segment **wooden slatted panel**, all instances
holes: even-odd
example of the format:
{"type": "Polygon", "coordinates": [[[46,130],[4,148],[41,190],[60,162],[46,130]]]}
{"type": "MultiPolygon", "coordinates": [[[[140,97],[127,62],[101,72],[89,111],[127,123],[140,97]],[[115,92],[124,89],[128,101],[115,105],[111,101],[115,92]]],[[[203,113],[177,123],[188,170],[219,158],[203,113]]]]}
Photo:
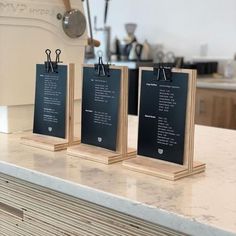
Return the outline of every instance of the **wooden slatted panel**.
{"type": "Polygon", "coordinates": [[[22,211],[24,212],[24,216],[22,220],[6,213],[7,212],[0,211],[1,226],[5,231],[7,233],[16,232],[14,235],[21,235],[26,236],[29,234],[35,236],[41,235],[46,236],[56,235],[61,236],[116,236],[176,236],[185,235],[166,228],[115,211],[101,206],[60,193],[38,186],[3,175],[0,174],[0,186],[1,190],[0,197],[0,202],[22,211]]]}

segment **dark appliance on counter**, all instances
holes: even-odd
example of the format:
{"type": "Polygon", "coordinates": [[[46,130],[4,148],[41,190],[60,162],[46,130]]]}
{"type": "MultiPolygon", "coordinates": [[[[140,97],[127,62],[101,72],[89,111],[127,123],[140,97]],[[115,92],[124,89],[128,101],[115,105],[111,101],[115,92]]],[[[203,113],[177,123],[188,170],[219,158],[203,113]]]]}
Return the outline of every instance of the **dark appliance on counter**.
{"type": "Polygon", "coordinates": [[[129,69],[129,85],[128,102],[128,114],[131,115],[137,115],[138,113],[138,100],[139,76],[139,69],[137,68],[135,69],[129,69]]]}
{"type": "MultiPolygon", "coordinates": [[[[139,88],[139,67],[153,67],[153,63],[151,62],[132,62],[132,67],[129,67],[129,82],[128,101],[128,114],[131,115],[138,115],[138,106],[139,88]]],[[[125,61],[124,64],[125,66],[125,61]]]]}
{"type": "Polygon", "coordinates": [[[187,62],[183,64],[182,68],[187,69],[196,69],[197,71],[198,76],[211,75],[215,73],[217,73],[218,69],[218,62],[216,61],[196,61],[192,62],[187,62]]]}
{"type": "MultiPolygon", "coordinates": [[[[139,67],[147,66],[148,67],[153,67],[155,64],[151,62],[147,63],[138,62],[134,62],[135,64],[135,68],[129,68],[129,91],[128,110],[128,114],[131,115],[138,115],[138,111],[139,81],[139,67]]],[[[217,73],[218,69],[218,62],[216,61],[200,61],[188,62],[184,62],[184,60],[181,56],[180,58],[176,58],[175,62],[173,63],[173,67],[183,68],[184,69],[193,69],[197,70],[197,75],[198,73],[199,78],[216,73],[217,73]]]]}

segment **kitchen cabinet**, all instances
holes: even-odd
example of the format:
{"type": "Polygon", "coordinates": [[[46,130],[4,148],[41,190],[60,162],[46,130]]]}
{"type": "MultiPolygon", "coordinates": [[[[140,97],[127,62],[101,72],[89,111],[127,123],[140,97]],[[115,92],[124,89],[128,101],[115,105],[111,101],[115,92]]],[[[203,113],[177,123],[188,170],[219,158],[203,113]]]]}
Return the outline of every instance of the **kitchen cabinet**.
{"type": "Polygon", "coordinates": [[[196,111],[195,115],[196,123],[199,124],[211,126],[213,110],[213,101],[212,97],[208,96],[208,94],[205,90],[201,90],[197,89],[196,102],[196,111]]]}
{"type": "Polygon", "coordinates": [[[196,95],[196,110],[195,123],[197,124],[210,126],[224,128],[232,129],[236,129],[236,91],[225,90],[219,89],[198,88],[196,95]]]}
{"type": "Polygon", "coordinates": [[[230,113],[231,111],[230,120],[230,126],[232,129],[236,129],[236,93],[235,91],[235,96],[231,98],[231,101],[230,106],[231,108],[230,113]]]}

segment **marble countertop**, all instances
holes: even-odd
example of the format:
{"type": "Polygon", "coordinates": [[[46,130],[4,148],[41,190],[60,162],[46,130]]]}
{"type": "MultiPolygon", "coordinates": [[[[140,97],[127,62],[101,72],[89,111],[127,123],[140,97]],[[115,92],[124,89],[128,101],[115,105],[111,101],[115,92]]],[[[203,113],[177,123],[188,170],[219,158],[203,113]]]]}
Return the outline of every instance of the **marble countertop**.
{"type": "MultiPolygon", "coordinates": [[[[195,158],[206,163],[208,168],[205,173],[200,174],[174,182],[169,181],[126,170],[119,164],[108,166],[68,156],[65,151],[56,153],[40,150],[25,146],[20,144],[20,136],[23,134],[14,134],[12,135],[0,134],[0,173],[6,174],[39,185],[95,203],[160,225],[192,235],[201,236],[223,236],[236,235],[236,147],[235,143],[236,137],[236,131],[200,126],[196,126],[195,147],[195,158]]],[[[137,121],[135,117],[130,117],[129,124],[129,145],[135,148],[137,135],[137,121]]]]}

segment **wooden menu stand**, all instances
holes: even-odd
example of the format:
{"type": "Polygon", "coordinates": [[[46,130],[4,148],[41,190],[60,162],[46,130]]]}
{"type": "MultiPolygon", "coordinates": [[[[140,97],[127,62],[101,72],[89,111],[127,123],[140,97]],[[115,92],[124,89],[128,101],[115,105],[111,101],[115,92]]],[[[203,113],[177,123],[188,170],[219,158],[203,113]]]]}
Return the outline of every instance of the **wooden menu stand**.
{"type": "Polygon", "coordinates": [[[110,69],[117,69],[121,70],[121,83],[120,102],[120,106],[118,126],[117,147],[117,151],[113,151],[103,148],[95,146],[84,144],[82,143],[79,145],[67,148],[67,154],[73,156],[74,156],[88,160],[105,164],[111,164],[123,161],[132,158],[136,156],[136,149],[127,148],[128,130],[128,112],[127,114],[128,108],[128,68],[124,67],[115,67],[111,66],[110,69]]]}
{"type": "MultiPolygon", "coordinates": [[[[205,171],[206,166],[204,163],[198,162],[193,160],[194,152],[194,128],[195,106],[195,101],[196,79],[196,72],[192,70],[177,69],[173,69],[173,72],[178,72],[187,73],[189,76],[187,103],[186,121],[185,130],[184,160],[184,164],[182,165],[177,164],[156,159],[142,156],[137,156],[137,157],[123,162],[123,166],[129,169],[134,171],[139,172],[158,177],[169,180],[177,180],[181,178],[203,172],[205,171]]],[[[151,68],[141,68],[140,73],[140,79],[142,70],[154,70],[151,68]]]]}
{"type": "Polygon", "coordinates": [[[50,151],[58,151],[67,149],[68,146],[71,146],[76,145],[80,143],[79,139],[74,137],[74,95],[75,71],[74,64],[69,64],[68,69],[69,67],[68,84],[68,89],[67,110],[67,116],[66,139],[65,139],[49,136],[38,134],[32,134],[28,136],[25,136],[21,138],[21,143],[25,145],[50,151]]]}
{"type": "Polygon", "coordinates": [[[154,160],[156,159],[151,160],[150,158],[139,156],[136,157],[138,158],[134,158],[123,162],[123,166],[131,170],[158,177],[165,179],[174,181],[182,178],[185,177],[199,173],[204,172],[206,167],[204,163],[196,162],[192,162],[194,163],[190,166],[185,165],[183,166],[176,164],[169,163],[159,160],[154,160]]]}
{"type": "Polygon", "coordinates": [[[84,159],[108,165],[123,161],[134,157],[136,156],[136,150],[134,149],[128,149],[128,151],[123,154],[117,151],[118,152],[108,150],[103,148],[92,146],[84,144],[81,143],[80,145],[73,147],[69,147],[67,150],[67,154],[71,156],[75,156],[84,159]]]}

